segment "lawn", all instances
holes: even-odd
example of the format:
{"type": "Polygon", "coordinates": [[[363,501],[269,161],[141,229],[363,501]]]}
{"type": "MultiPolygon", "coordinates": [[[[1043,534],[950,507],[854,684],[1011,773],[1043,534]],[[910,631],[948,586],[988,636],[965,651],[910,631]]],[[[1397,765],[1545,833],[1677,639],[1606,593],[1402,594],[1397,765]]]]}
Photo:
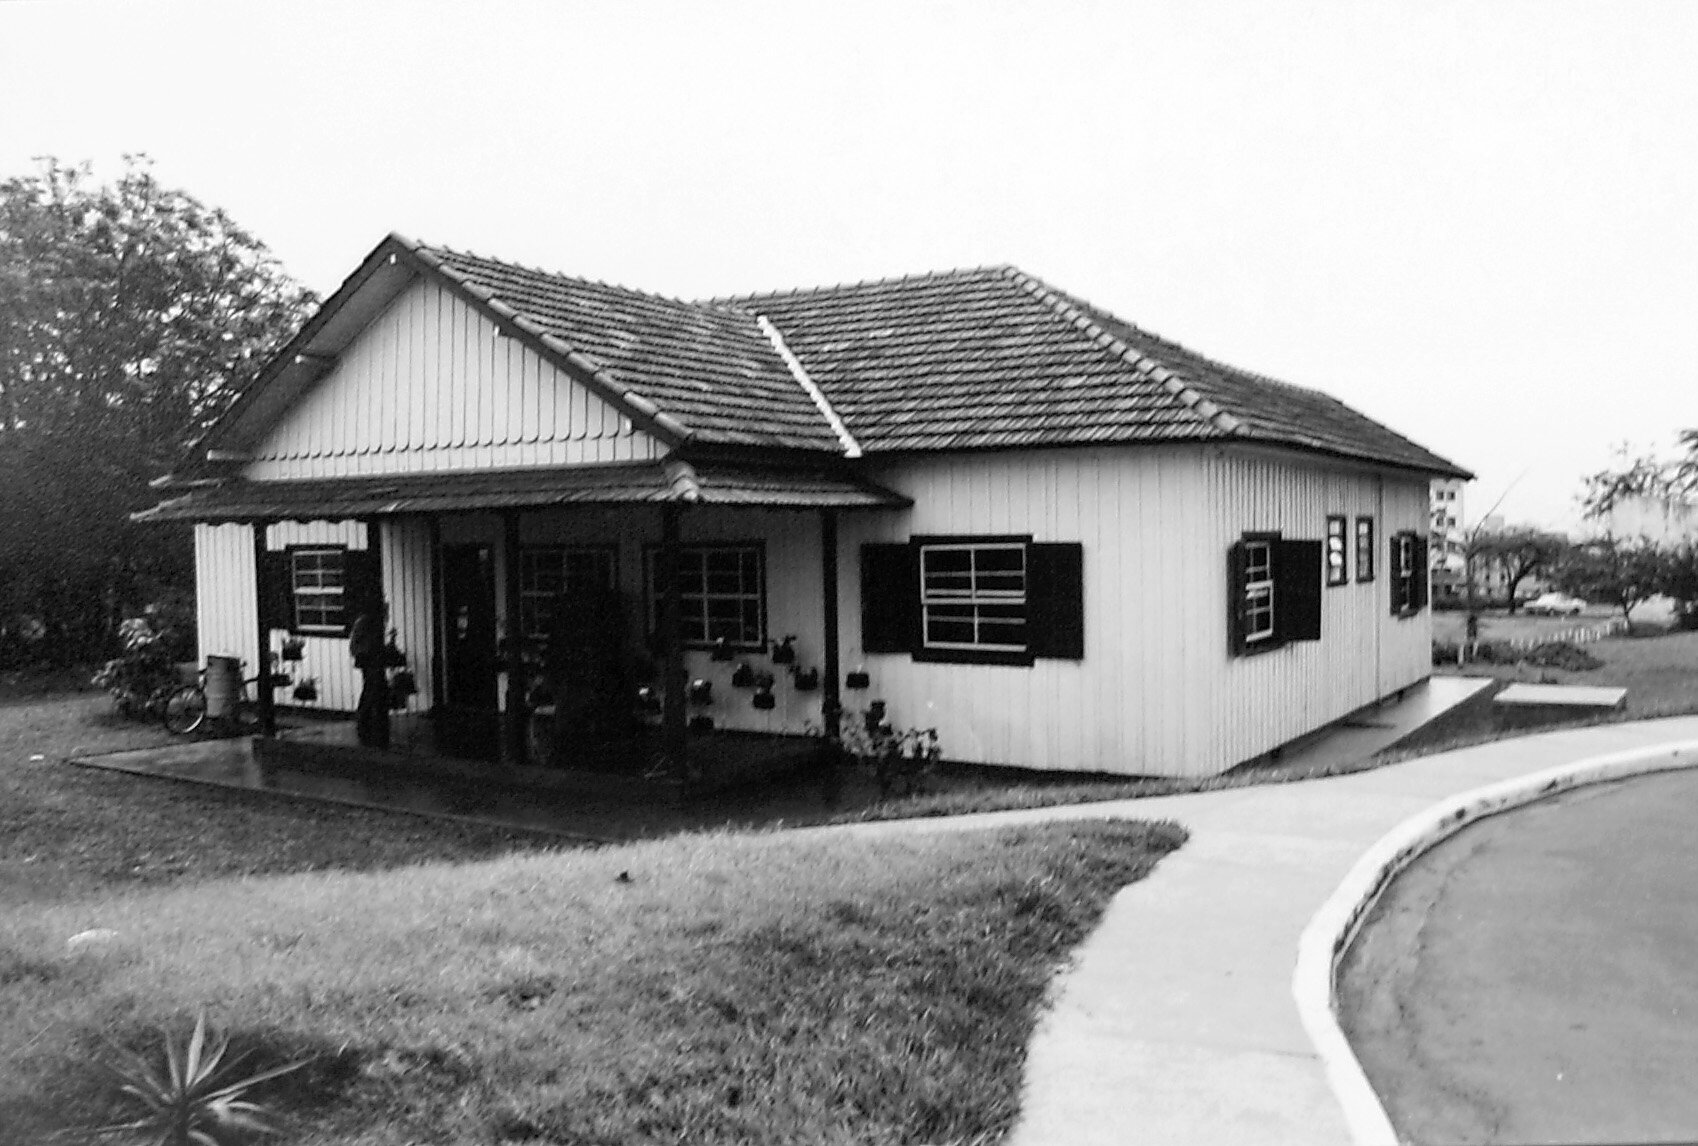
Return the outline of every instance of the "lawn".
{"type": "Polygon", "coordinates": [[[1184,837],[1172,825],[1090,823],[987,832],[858,838],[835,834],[711,833],[586,851],[516,854],[485,862],[427,864],[386,872],[317,872],[118,889],[59,904],[0,905],[0,1123],[19,1143],[116,1116],[109,1093],[89,1064],[105,1037],[141,1049],[158,1023],[185,1030],[200,1007],[265,1062],[311,1053],[315,1065],[274,1085],[269,1095],[305,1143],[514,1142],[606,1143],[995,1142],[1015,1117],[1025,1050],[1050,979],[1119,888],[1141,877],[1184,837]],[[65,939],[90,927],[119,932],[111,947],[74,954],[65,939]]]}
{"type": "Polygon", "coordinates": [[[424,861],[484,858],[512,850],[559,846],[558,839],[509,829],[429,821],[410,816],[287,800],[67,766],[62,756],[155,745],[170,739],[161,728],[114,719],[104,698],[88,693],[28,698],[0,704],[0,906],[57,902],[131,887],[232,876],[280,874],[320,869],[375,870],[424,861]]]}

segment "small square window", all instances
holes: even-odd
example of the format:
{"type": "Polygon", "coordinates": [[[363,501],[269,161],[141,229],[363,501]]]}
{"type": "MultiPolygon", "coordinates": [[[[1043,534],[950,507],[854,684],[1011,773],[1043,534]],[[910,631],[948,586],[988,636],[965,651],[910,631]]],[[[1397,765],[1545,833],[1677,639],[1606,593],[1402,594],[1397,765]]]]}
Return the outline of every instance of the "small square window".
{"type": "Polygon", "coordinates": [[[1020,542],[964,543],[923,544],[920,548],[922,643],[925,648],[942,650],[1023,653],[1027,648],[1026,621],[1027,587],[1026,546],[1020,542]]]}
{"type": "Polygon", "coordinates": [[[1356,537],[1356,581],[1361,582],[1372,582],[1375,576],[1375,530],[1373,517],[1357,517],[1355,521],[1356,537]]]}
{"type": "Polygon", "coordinates": [[[299,548],[290,550],[291,586],[294,614],[294,630],[305,633],[341,634],[346,630],[345,599],[346,551],[341,547],[299,548]]]}
{"type": "MultiPolygon", "coordinates": [[[[722,640],[733,646],[759,646],[765,642],[765,610],[764,548],[758,545],[683,546],[678,553],[677,585],[679,590],[682,638],[688,645],[710,645],[722,640]]],[[[659,549],[648,550],[647,582],[651,631],[658,632],[663,594],[659,582],[659,549]]]]}

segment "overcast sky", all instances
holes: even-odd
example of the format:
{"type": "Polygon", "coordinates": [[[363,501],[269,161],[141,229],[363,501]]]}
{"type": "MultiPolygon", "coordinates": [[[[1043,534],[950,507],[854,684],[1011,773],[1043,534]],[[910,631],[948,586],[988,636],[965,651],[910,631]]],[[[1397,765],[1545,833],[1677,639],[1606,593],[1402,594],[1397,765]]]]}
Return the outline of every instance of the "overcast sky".
{"type": "Polygon", "coordinates": [[[1143,327],[1230,363],[1330,392],[1475,472],[1470,517],[1500,498],[1510,518],[1564,525],[1584,472],[1607,464],[1617,443],[1672,449],[1674,430],[1698,424],[1698,3],[1068,3],[767,3],[715,2],[191,3],[0,0],[0,177],[28,172],[36,155],[93,161],[97,177],[115,176],[125,151],[152,155],[158,178],[230,211],[311,288],[328,294],[389,231],[563,272],[691,298],[1010,261],[1143,327]]]}

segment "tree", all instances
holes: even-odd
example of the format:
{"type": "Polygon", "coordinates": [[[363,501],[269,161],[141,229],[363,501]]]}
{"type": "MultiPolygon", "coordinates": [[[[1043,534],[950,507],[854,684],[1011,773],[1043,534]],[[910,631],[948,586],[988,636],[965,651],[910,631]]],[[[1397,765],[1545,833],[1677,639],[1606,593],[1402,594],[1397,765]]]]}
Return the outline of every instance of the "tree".
{"type": "Polygon", "coordinates": [[[1508,595],[1508,610],[1512,615],[1518,606],[1517,591],[1521,582],[1536,573],[1551,569],[1568,548],[1568,540],[1562,535],[1527,526],[1513,526],[1504,530],[1478,533],[1471,539],[1470,560],[1479,560],[1500,570],[1504,578],[1508,595]]]}
{"type": "Polygon", "coordinates": [[[110,185],[92,185],[88,167],[43,160],[36,174],[0,181],[0,658],[7,657],[6,636],[26,617],[58,661],[87,659],[108,644],[121,616],[173,587],[185,590],[192,584],[192,554],[182,530],[131,524],[128,514],[155,501],[146,483],[168,470],[305,318],[315,299],[288,277],[267,249],[226,215],[156,181],[142,157],[127,157],[122,177],[110,185]]]}
{"type": "Polygon", "coordinates": [[[1678,432],[1677,440],[1683,453],[1671,459],[1648,452],[1634,455],[1625,444],[1617,449],[1618,463],[1615,467],[1598,471],[1584,477],[1581,501],[1584,517],[1595,520],[1607,517],[1619,502],[1636,498],[1645,498],[1672,503],[1685,503],[1698,493],[1698,428],[1678,432]]]}
{"type": "Polygon", "coordinates": [[[1660,591],[1672,600],[1674,605],[1673,615],[1676,626],[1685,630],[1698,629],[1698,543],[1689,541],[1666,550],[1664,568],[1660,591]]]}
{"type": "Polygon", "coordinates": [[[1587,600],[1606,602],[1621,609],[1625,620],[1631,628],[1631,610],[1662,589],[1666,581],[1666,552],[1647,539],[1624,541],[1609,536],[1572,547],[1554,570],[1554,581],[1561,590],[1587,600]]]}

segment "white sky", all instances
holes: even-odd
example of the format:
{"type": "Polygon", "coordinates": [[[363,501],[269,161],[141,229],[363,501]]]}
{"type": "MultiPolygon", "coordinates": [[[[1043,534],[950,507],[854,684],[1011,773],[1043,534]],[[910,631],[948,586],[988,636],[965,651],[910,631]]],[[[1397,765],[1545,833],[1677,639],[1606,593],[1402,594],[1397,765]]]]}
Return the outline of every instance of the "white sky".
{"type": "Polygon", "coordinates": [[[919,2],[806,4],[741,2],[193,3],[0,0],[0,177],[23,173],[47,153],[114,176],[123,152],[148,152],[160,179],[230,211],[310,287],[327,294],[389,230],[546,268],[691,298],[1010,261],[1135,323],[1235,365],[1326,390],[1476,472],[1470,518],[1514,485],[1502,509],[1511,519],[1567,524],[1582,473],[1606,464],[1616,443],[1672,448],[1674,430],[1698,424],[1698,3],[1264,3],[919,2]]]}

